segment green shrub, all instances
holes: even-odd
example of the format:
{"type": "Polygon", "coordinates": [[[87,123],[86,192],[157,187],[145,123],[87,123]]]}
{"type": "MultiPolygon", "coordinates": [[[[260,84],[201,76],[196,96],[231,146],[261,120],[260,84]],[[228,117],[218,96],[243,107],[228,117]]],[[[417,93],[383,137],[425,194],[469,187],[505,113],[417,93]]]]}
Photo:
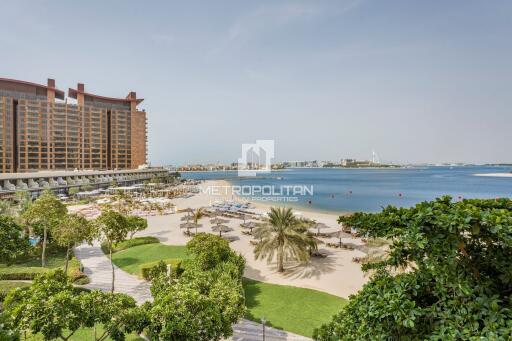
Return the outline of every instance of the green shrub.
{"type": "Polygon", "coordinates": [[[179,277],[183,271],[181,264],[181,259],[167,259],[165,260],[157,261],[144,264],[140,267],[140,272],[139,276],[146,280],[150,280],[159,274],[167,272],[167,265],[170,264],[173,277],[174,276],[179,277]]]}
{"type": "Polygon", "coordinates": [[[4,267],[0,273],[0,280],[33,280],[37,275],[45,273],[51,270],[47,268],[35,267],[4,267]]]}
{"type": "Polygon", "coordinates": [[[8,281],[0,281],[0,302],[4,302],[3,301],[8,293],[12,290],[19,287],[25,287],[30,285],[31,284],[26,282],[8,281]]]}
{"type": "MultiPolygon", "coordinates": [[[[136,237],[138,238],[129,239],[115,245],[113,249],[113,253],[117,252],[133,247],[141,245],[151,244],[155,243],[159,243],[159,242],[158,238],[154,237],[136,237]]],[[[108,245],[107,243],[102,243],[101,247],[103,252],[106,254],[109,254],[109,250],[108,245]]]]}
{"type": "MultiPolygon", "coordinates": [[[[51,268],[45,268],[34,266],[0,266],[0,281],[5,280],[33,280],[37,276],[54,270],[61,267],[51,268]]],[[[74,257],[69,261],[68,276],[73,283],[79,279],[81,283],[86,284],[87,277],[81,270],[81,263],[74,257]]]]}

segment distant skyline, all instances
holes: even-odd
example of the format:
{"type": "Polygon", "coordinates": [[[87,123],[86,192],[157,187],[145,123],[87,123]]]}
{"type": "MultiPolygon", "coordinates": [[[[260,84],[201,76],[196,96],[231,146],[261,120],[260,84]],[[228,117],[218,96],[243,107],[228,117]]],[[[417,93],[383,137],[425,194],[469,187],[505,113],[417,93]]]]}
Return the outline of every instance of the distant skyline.
{"type": "Polygon", "coordinates": [[[2,3],[3,16],[0,22],[0,76],[45,84],[48,77],[56,79],[58,87],[64,91],[82,81],[88,92],[114,97],[125,97],[130,90],[146,100],[140,106],[148,111],[149,159],[153,164],[230,163],[240,158],[241,144],[263,139],[275,139],[275,160],[338,160],[342,158],[370,159],[374,149],[382,162],[420,163],[466,162],[471,163],[512,163],[512,155],[509,150],[512,119],[512,1],[382,1],[372,0],[306,1],[207,1],[177,2],[156,1],[146,2],[120,1],[89,1],[85,4],[63,1],[11,1],[2,3]]]}

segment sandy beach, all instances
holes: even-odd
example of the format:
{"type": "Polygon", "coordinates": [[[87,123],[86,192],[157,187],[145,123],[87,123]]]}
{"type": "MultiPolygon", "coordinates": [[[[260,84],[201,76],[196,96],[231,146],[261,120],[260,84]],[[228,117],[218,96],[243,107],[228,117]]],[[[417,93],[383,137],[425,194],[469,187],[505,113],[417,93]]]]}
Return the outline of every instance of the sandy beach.
{"type": "MultiPolygon", "coordinates": [[[[237,238],[230,243],[231,247],[245,257],[247,262],[245,276],[252,279],[276,284],[296,286],[318,290],[346,298],[350,295],[356,293],[369,278],[360,270],[360,265],[352,261],[353,257],[361,257],[365,254],[357,250],[333,249],[321,244],[318,248],[329,255],[325,258],[319,258],[313,257],[308,264],[286,264],[286,270],[284,274],[278,273],[274,262],[269,264],[264,260],[254,260],[253,247],[250,243],[252,236],[244,235],[240,226],[243,220],[231,219],[227,225],[235,230],[226,234],[237,238]]],[[[191,238],[185,236],[179,226],[185,213],[177,213],[169,215],[157,215],[147,217],[148,223],[148,229],[138,234],[138,236],[156,236],[163,244],[174,245],[185,245],[191,238]]],[[[208,186],[229,186],[228,182],[221,180],[210,180],[200,184],[201,192],[187,198],[179,198],[172,200],[178,209],[206,207],[215,201],[224,199],[203,190],[208,186]]],[[[337,221],[339,214],[333,214],[310,211],[300,211],[301,215],[325,224],[334,230],[339,228],[337,221]]],[[[254,202],[255,212],[264,214],[268,211],[270,206],[268,203],[254,202]]],[[[197,231],[212,233],[209,218],[204,218],[199,221],[203,226],[197,231]]],[[[361,243],[358,239],[354,238],[354,243],[361,243]]]]}

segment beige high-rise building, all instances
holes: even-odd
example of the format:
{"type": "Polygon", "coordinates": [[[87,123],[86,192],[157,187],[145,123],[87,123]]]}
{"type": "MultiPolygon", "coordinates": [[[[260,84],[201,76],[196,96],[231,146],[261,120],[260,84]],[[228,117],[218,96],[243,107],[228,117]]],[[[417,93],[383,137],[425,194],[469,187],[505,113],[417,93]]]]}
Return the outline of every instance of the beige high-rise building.
{"type": "Polygon", "coordinates": [[[136,92],[130,92],[126,98],[113,98],[87,93],[83,84],[79,83],[76,89],[69,89],[68,97],[76,99],[76,104],[67,103],[63,91],[57,89],[54,80],[48,79],[47,86],[28,82],[0,78],[0,173],[25,172],[41,170],[59,170],[90,169],[101,170],[134,169],[147,163],[147,120],[145,111],[138,111],[137,107],[144,99],[136,99],[136,92]]]}

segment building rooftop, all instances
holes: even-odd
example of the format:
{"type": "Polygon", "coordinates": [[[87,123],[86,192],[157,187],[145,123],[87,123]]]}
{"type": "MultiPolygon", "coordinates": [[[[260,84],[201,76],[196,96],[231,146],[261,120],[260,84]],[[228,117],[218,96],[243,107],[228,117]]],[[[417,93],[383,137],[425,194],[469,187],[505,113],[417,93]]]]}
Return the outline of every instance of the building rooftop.
{"type": "Polygon", "coordinates": [[[55,88],[55,80],[51,79],[48,79],[48,85],[44,85],[25,81],[3,78],[0,78],[0,89],[19,92],[28,93],[35,95],[42,95],[47,96],[47,91],[50,89],[55,91],[55,97],[59,99],[63,100],[65,95],[64,91],[55,88]]]}
{"type": "Polygon", "coordinates": [[[138,105],[145,99],[136,99],[136,92],[130,92],[126,98],[118,98],[102,96],[85,92],[83,89],[83,84],[79,84],[78,89],[68,88],[68,95],[70,98],[77,99],[78,94],[84,94],[85,98],[91,100],[95,102],[100,102],[114,104],[129,104],[134,99],[138,105]]]}

